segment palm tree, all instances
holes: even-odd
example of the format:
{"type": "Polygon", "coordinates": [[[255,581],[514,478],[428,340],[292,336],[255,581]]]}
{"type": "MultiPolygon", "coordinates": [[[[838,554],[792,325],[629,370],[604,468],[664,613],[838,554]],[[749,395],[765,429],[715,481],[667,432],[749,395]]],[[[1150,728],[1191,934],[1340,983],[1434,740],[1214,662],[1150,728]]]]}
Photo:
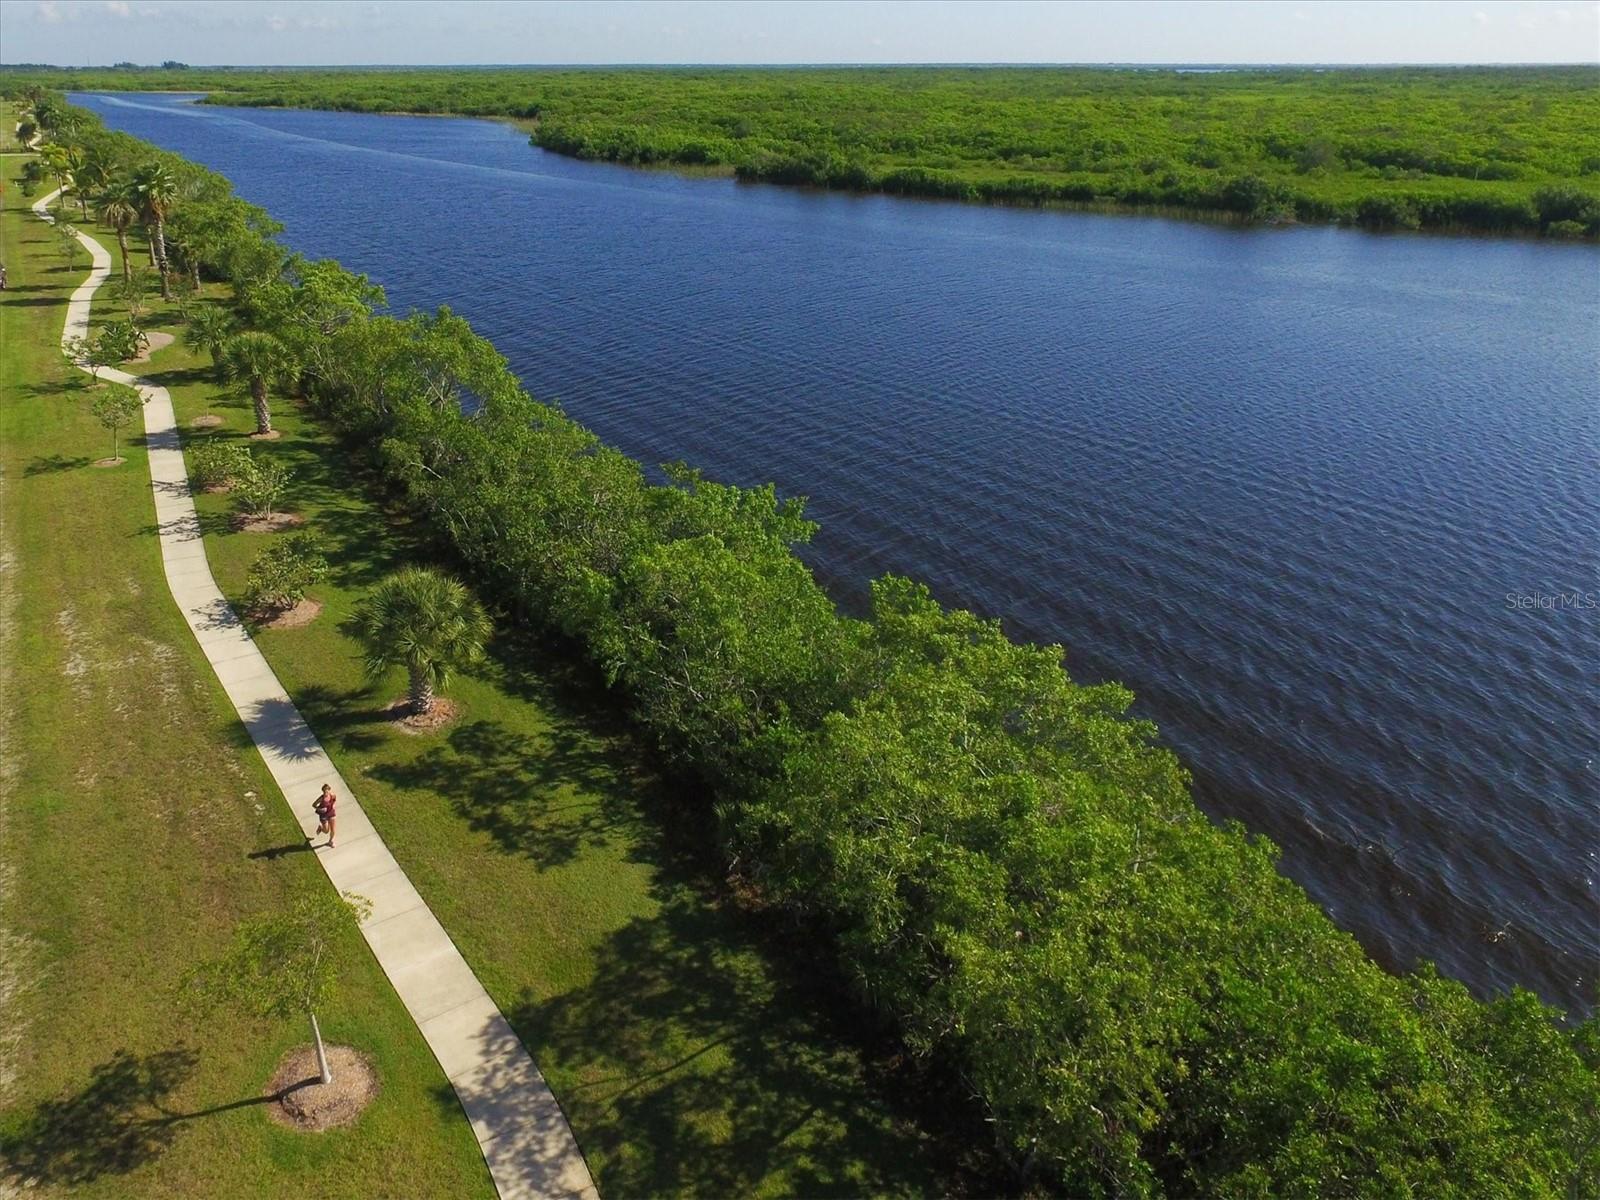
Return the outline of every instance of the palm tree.
{"type": "Polygon", "coordinates": [[[176,200],[178,188],[176,181],[168,168],[160,162],[153,162],[139,169],[134,176],[133,183],[140,202],[143,217],[152,232],[151,243],[152,255],[161,278],[162,296],[164,300],[171,300],[165,240],[165,220],[176,200]]]}
{"type": "Polygon", "coordinates": [[[98,202],[98,196],[109,184],[116,170],[116,161],[105,146],[97,144],[85,148],[74,168],[74,185],[83,206],[83,216],[86,221],[89,216],[88,205],[90,201],[98,202]]]}
{"type": "Polygon", "coordinates": [[[129,257],[127,231],[140,217],[140,201],[131,179],[113,179],[100,194],[96,202],[100,219],[114,230],[121,255],[124,281],[131,281],[132,273],[129,257]]]}
{"type": "Polygon", "coordinates": [[[96,167],[91,165],[91,158],[87,149],[80,145],[67,145],[64,159],[71,179],[73,193],[80,203],[82,219],[87,221],[89,217],[88,201],[91,188],[90,177],[95,173],[96,167]]]}
{"type": "Polygon", "coordinates": [[[40,159],[57,181],[59,192],[57,198],[59,213],[64,210],[68,180],[71,167],[68,148],[55,142],[42,147],[39,152],[40,159]]]}
{"type": "Polygon", "coordinates": [[[364,645],[363,663],[369,676],[375,679],[395,665],[405,666],[409,675],[409,705],[413,715],[426,716],[434,706],[434,687],[443,685],[450,670],[479,661],[492,628],[484,610],[462,584],[427,567],[406,567],[382,581],[359,605],[354,616],[358,636],[364,645]]]}
{"type": "Polygon", "coordinates": [[[267,388],[269,379],[280,378],[293,373],[297,365],[293,354],[285,344],[271,334],[251,331],[237,334],[228,340],[223,349],[223,367],[229,378],[242,378],[247,381],[254,402],[258,436],[272,433],[267,388]]]}
{"type": "Polygon", "coordinates": [[[214,365],[219,382],[226,378],[225,349],[235,333],[235,322],[226,309],[214,304],[203,304],[196,307],[189,317],[184,336],[185,346],[209,353],[214,365]]]}

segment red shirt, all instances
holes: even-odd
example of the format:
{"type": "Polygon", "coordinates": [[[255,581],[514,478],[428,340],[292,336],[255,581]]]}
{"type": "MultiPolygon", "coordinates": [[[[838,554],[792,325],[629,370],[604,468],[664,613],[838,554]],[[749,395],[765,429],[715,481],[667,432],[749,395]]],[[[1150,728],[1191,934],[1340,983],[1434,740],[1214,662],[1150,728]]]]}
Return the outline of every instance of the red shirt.
{"type": "Polygon", "coordinates": [[[337,797],[335,793],[330,792],[322,794],[318,799],[322,809],[322,815],[324,819],[329,819],[335,817],[335,806],[337,797]]]}

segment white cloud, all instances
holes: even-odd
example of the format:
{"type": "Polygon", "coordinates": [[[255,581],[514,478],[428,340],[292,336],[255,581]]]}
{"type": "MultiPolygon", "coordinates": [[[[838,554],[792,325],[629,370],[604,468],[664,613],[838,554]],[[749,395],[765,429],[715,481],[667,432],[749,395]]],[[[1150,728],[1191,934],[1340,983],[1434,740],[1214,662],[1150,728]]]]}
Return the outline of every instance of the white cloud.
{"type": "Polygon", "coordinates": [[[53,24],[61,22],[64,17],[55,0],[39,0],[37,7],[37,14],[40,21],[53,24]]]}
{"type": "Polygon", "coordinates": [[[1487,26],[1490,22],[1489,14],[1484,11],[1480,10],[1473,13],[1474,19],[1482,26],[1487,26]]]}
{"type": "Polygon", "coordinates": [[[104,6],[107,11],[118,17],[126,19],[132,16],[131,7],[127,0],[105,0],[104,6]]]}
{"type": "Polygon", "coordinates": [[[283,32],[288,29],[289,24],[288,19],[280,15],[272,15],[267,18],[266,23],[269,29],[275,32],[283,32]]]}

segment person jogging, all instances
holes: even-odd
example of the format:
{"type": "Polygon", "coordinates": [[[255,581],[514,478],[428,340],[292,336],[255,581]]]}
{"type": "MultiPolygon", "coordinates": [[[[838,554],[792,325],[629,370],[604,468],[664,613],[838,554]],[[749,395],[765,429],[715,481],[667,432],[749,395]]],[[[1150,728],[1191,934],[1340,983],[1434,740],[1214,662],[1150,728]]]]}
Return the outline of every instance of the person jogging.
{"type": "Polygon", "coordinates": [[[316,833],[326,832],[328,836],[327,846],[332,849],[335,844],[336,795],[330,784],[324,783],[320,794],[312,807],[319,820],[316,833]]]}

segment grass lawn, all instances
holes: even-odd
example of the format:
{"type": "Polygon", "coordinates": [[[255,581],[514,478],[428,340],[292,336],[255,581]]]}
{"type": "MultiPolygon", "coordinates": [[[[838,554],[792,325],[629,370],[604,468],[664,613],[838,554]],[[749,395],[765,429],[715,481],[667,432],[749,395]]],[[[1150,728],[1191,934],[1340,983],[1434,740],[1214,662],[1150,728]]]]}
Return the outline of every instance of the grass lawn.
{"type": "Polygon", "coordinates": [[[0,708],[0,1194],[18,1173],[37,1182],[26,1194],[98,1197],[493,1197],[477,1145],[431,1054],[358,936],[346,938],[340,1000],[321,1017],[326,1034],[370,1053],[381,1077],[382,1093],[353,1127],[311,1137],[270,1123],[258,1099],[278,1057],[308,1036],[300,1024],[184,1015],[173,990],[185,968],[221,947],[236,922],[327,882],[310,855],[297,853],[298,831],[169,596],[161,569],[142,439],[124,439],[125,465],[101,471],[88,464],[109,452],[109,437],[88,415],[87,377],[68,368],[58,349],[66,297],[88,269],[81,250],[69,267],[15,183],[23,158],[0,159],[5,182],[0,251],[10,282],[0,297],[0,666],[7,701],[0,708]]]}
{"type": "MultiPolygon", "coordinates": [[[[273,418],[282,440],[252,446],[254,455],[282,460],[296,473],[287,507],[324,539],[333,570],[312,593],[325,610],[304,629],[258,631],[260,645],[398,859],[532,1052],[562,1102],[603,1194],[609,1197],[936,1194],[952,1187],[951,1154],[886,1101],[886,1070],[843,1025],[807,964],[774,953],[760,928],[723,895],[708,865],[705,816],[674,799],[647,767],[648,756],[555,657],[503,637],[487,667],[444,688],[462,710],[453,725],[426,736],[400,732],[383,712],[404,690],[400,673],[369,687],[345,628],[358,597],[390,569],[428,554],[423,532],[380,506],[351,453],[295,404],[275,394],[273,418]]],[[[212,380],[209,361],[179,344],[158,353],[143,371],[171,389],[181,428],[208,410],[224,418],[223,427],[188,439],[240,438],[254,427],[248,399],[212,380]]],[[[238,602],[250,564],[272,536],[232,532],[227,495],[197,496],[212,566],[225,593],[238,602]]]]}

